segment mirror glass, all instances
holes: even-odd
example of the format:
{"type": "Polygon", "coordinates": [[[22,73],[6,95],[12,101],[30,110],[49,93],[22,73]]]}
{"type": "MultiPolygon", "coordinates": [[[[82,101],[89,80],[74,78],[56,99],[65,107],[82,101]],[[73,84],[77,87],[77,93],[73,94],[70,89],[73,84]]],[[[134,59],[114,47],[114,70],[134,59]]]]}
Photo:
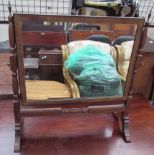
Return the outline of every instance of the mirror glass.
{"type": "Polygon", "coordinates": [[[25,77],[26,93],[27,99],[36,100],[36,99],[45,100],[59,98],[68,98],[91,97],[100,97],[123,96],[131,55],[134,42],[134,38],[136,34],[136,25],[122,24],[106,24],[96,23],[92,24],[88,23],[55,22],[39,21],[37,22],[23,22],[21,26],[22,32],[22,42],[24,54],[24,63],[25,77]]]}

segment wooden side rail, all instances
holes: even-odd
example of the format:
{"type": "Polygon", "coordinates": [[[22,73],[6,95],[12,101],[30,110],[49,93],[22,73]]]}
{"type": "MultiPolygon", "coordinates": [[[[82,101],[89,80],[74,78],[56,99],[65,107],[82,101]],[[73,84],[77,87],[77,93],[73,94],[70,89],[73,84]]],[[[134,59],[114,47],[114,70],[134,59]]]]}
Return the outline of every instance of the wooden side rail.
{"type": "Polygon", "coordinates": [[[116,112],[120,112],[124,111],[125,107],[124,108],[124,104],[118,104],[116,105],[106,105],[94,106],[90,106],[82,108],[63,108],[65,109],[61,108],[33,108],[35,109],[29,108],[21,108],[20,113],[22,116],[26,117],[37,116],[50,115],[60,113],[58,114],[63,113],[81,113],[86,112],[90,113],[105,112],[110,112],[110,113],[114,111],[116,112]]]}

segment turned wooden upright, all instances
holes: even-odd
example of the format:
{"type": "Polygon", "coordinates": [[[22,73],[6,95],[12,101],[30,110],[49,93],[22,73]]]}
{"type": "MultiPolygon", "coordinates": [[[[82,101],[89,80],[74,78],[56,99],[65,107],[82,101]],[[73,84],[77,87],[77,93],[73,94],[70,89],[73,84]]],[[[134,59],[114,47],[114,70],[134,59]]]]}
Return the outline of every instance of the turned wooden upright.
{"type": "Polygon", "coordinates": [[[19,85],[18,77],[17,76],[18,72],[17,59],[17,55],[15,45],[14,27],[13,22],[13,18],[10,14],[9,17],[9,36],[10,50],[11,54],[10,59],[10,65],[12,73],[12,81],[13,97],[14,114],[15,118],[15,142],[14,151],[17,152],[19,151],[20,147],[21,131],[21,125],[20,108],[20,97],[19,92],[20,92],[19,88],[18,84],[19,85]]]}

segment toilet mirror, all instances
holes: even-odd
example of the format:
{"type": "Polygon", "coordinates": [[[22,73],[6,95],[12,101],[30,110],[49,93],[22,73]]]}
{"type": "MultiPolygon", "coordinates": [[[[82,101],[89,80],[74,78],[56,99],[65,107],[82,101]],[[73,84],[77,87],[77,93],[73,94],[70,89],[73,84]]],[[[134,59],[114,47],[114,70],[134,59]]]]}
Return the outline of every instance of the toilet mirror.
{"type": "Polygon", "coordinates": [[[93,17],[75,16],[67,16],[31,15],[25,15],[15,14],[14,18],[16,33],[17,50],[20,88],[23,104],[33,101],[43,101],[47,102],[59,100],[68,100],[71,102],[80,102],[92,99],[98,101],[114,100],[122,99],[128,96],[129,91],[131,88],[131,84],[135,63],[137,57],[144,20],[140,18],[93,17]]]}

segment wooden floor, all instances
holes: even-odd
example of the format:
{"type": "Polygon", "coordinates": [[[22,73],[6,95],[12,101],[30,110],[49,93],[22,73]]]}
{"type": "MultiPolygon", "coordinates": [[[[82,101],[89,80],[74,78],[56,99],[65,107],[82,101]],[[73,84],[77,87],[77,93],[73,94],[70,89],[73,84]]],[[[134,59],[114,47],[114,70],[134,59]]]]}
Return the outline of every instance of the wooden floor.
{"type": "MultiPolygon", "coordinates": [[[[24,118],[23,138],[21,152],[22,153],[16,153],[15,155],[153,155],[153,136],[154,132],[153,127],[153,108],[143,99],[139,97],[134,97],[132,104],[131,103],[129,118],[130,116],[130,129],[131,133],[132,143],[126,143],[124,142],[118,129],[117,121],[109,114],[67,114],[59,116],[58,115],[47,117],[24,118]]],[[[13,150],[14,140],[14,123],[13,110],[11,100],[1,100],[0,103],[0,155],[14,155],[13,150]]]]}

